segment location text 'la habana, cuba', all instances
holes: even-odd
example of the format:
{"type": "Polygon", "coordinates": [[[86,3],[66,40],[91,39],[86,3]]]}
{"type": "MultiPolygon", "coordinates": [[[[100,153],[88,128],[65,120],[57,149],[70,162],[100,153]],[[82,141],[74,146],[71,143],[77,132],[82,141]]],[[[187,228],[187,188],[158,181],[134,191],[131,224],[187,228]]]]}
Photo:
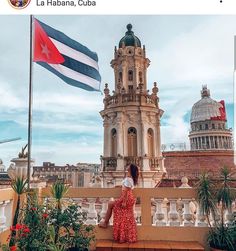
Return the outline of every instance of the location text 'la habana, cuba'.
{"type": "Polygon", "coordinates": [[[96,1],[88,0],[74,0],[69,1],[61,0],[36,0],[36,5],[39,6],[70,6],[74,7],[79,6],[96,6],[96,1]]]}

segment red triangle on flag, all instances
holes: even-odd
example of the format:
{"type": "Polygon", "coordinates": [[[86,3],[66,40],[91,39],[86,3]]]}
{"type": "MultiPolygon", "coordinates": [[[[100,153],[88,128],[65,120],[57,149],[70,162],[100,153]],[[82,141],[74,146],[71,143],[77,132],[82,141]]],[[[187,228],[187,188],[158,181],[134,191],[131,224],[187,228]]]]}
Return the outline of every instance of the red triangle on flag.
{"type": "Polygon", "coordinates": [[[59,64],[64,62],[65,60],[47,34],[36,19],[34,19],[34,54],[33,61],[36,62],[44,62],[54,64],[59,64]]]}

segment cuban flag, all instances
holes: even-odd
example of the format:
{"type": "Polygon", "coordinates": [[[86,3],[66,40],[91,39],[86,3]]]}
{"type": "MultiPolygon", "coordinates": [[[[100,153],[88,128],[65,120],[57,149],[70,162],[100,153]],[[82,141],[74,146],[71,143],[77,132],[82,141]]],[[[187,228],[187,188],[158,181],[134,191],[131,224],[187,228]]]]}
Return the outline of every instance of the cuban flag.
{"type": "Polygon", "coordinates": [[[89,50],[89,49],[78,42],[70,38],[60,31],[56,30],[40,21],[34,18],[34,50],[33,61],[55,74],[64,81],[68,84],[77,87],[84,89],[88,91],[100,91],[101,77],[99,73],[98,61],[98,57],[96,53],[89,50]]]}

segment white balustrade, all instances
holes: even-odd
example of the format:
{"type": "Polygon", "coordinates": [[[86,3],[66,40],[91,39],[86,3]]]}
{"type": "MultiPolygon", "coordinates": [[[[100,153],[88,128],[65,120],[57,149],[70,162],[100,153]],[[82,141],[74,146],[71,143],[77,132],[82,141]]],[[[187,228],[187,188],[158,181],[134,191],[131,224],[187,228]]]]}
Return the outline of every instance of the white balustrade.
{"type": "Polygon", "coordinates": [[[191,199],[184,199],[182,200],[184,205],[183,220],[184,218],[183,225],[186,226],[194,226],[194,220],[193,215],[190,211],[190,205],[191,199]]]}
{"type": "Polygon", "coordinates": [[[97,212],[95,206],[95,204],[96,198],[90,198],[88,199],[89,205],[87,216],[86,224],[90,224],[95,225],[98,223],[98,217],[97,212]]]}
{"type": "Polygon", "coordinates": [[[172,226],[180,226],[179,215],[176,209],[176,207],[177,199],[169,199],[170,205],[170,210],[168,214],[169,220],[169,225],[172,226]]]}
{"type": "Polygon", "coordinates": [[[12,215],[11,214],[12,204],[11,202],[13,201],[8,200],[6,201],[1,201],[0,204],[0,232],[5,231],[9,226],[10,228],[11,222],[12,218],[11,220],[12,215]]]}
{"type": "Polygon", "coordinates": [[[156,211],[154,215],[154,219],[156,227],[157,226],[164,226],[166,225],[166,221],[164,221],[165,216],[164,215],[163,211],[162,210],[162,205],[163,199],[155,199],[156,205],[156,211]]]}
{"type": "Polygon", "coordinates": [[[234,216],[232,212],[232,209],[228,209],[230,210],[226,210],[225,215],[225,222],[227,225],[233,222],[234,218],[234,216]]]}
{"type": "Polygon", "coordinates": [[[5,208],[6,206],[5,202],[0,202],[0,232],[4,231],[7,227],[6,224],[5,208]]]}
{"type": "Polygon", "coordinates": [[[108,198],[102,198],[103,199],[100,199],[101,204],[102,202],[102,208],[100,212],[100,218],[103,219],[104,219],[108,208],[108,204],[109,200],[108,198]]]}
{"type": "Polygon", "coordinates": [[[206,217],[203,213],[199,205],[197,205],[197,217],[196,226],[200,227],[204,227],[208,226],[207,222],[206,221],[206,217]]]}

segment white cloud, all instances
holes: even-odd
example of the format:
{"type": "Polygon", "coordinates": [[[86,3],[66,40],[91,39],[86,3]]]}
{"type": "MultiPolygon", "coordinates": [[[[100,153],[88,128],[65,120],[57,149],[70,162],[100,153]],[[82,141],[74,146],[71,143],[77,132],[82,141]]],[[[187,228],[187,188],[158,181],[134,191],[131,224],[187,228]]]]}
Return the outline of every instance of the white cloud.
{"type": "Polygon", "coordinates": [[[0,81],[0,110],[4,110],[7,109],[11,110],[12,109],[17,109],[25,107],[25,102],[18,96],[16,94],[13,89],[9,84],[2,81],[0,81]]]}

